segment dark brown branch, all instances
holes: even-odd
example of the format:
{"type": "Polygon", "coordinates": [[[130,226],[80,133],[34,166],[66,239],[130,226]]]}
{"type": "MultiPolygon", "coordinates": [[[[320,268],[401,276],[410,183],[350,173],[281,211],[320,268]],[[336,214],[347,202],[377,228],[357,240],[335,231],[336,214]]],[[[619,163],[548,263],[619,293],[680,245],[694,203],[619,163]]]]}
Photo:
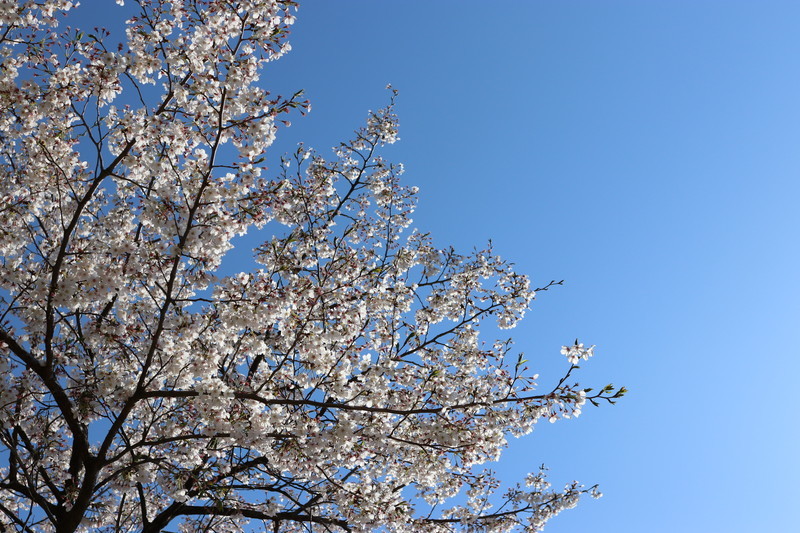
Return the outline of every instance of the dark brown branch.
{"type": "Polygon", "coordinates": [[[287,511],[270,514],[255,509],[239,507],[228,505],[197,505],[173,504],[157,516],[142,533],[154,533],[159,532],[168,525],[170,521],[179,516],[232,516],[236,515],[248,518],[268,521],[272,523],[286,521],[319,524],[325,526],[334,526],[345,532],[353,531],[344,519],[329,518],[293,511],[287,511]]]}

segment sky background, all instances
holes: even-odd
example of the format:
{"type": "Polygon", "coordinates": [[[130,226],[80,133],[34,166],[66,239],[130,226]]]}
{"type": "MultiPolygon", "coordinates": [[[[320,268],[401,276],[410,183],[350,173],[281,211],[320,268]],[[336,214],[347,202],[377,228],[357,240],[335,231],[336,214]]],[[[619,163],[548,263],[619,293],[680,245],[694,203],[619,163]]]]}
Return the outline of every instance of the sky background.
{"type": "Polygon", "coordinates": [[[287,95],[302,87],[313,104],[312,113],[281,132],[277,150],[291,150],[299,140],[326,151],[363,122],[367,111],[388,103],[387,82],[399,89],[400,142],[384,152],[388,159],[406,164],[405,181],[422,189],[414,227],[432,233],[436,244],[468,251],[492,238],[498,253],[512,261],[538,285],[565,278],[565,286],[540,295],[526,320],[512,333],[545,387],[554,384],[568,365],[558,349],[577,338],[598,348],[578,377],[584,386],[624,385],[632,391],[617,406],[587,409],[579,419],[539,425],[532,435],[514,442],[495,470],[511,483],[546,462],[556,486],[576,478],[588,485],[599,483],[606,497],[585,502],[549,523],[547,533],[603,530],[618,533],[791,531],[800,523],[797,400],[798,361],[800,184],[800,3],[764,0],[580,1],[308,1],[302,2],[291,40],[294,51],[266,69],[264,86],[287,95]]]}

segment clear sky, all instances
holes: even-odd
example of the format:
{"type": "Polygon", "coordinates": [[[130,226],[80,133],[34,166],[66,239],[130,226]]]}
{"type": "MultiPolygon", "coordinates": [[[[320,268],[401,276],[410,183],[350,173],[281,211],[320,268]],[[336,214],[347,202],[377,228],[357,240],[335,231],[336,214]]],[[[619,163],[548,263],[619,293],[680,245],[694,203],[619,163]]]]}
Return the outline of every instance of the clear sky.
{"type": "Polygon", "coordinates": [[[293,51],[266,71],[265,86],[288,95],[302,87],[313,102],[312,113],[281,133],[280,146],[289,150],[299,139],[324,150],[345,138],[372,110],[387,103],[386,83],[399,88],[400,142],[385,155],[406,165],[406,181],[422,189],[414,226],[432,233],[437,244],[469,250],[493,238],[497,250],[540,284],[563,277],[566,286],[540,296],[528,318],[514,333],[518,346],[542,375],[541,384],[551,384],[568,365],[558,349],[576,338],[597,346],[597,356],[582,368],[581,383],[591,386],[614,382],[632,390],[618,406],[587,409],[579,420],[540,425],[533,434],[514,443],[496,470],[511,482],[545,462],[559,484],[573,479],[600,484],[606,496],[553,519],[546,532],[684,533],[793,531],[800,525],[797,399],[798,363],[800,184],[800,6],[797,2],[716,0],[448,1],[305,0],[293,31],[293,51]]]}

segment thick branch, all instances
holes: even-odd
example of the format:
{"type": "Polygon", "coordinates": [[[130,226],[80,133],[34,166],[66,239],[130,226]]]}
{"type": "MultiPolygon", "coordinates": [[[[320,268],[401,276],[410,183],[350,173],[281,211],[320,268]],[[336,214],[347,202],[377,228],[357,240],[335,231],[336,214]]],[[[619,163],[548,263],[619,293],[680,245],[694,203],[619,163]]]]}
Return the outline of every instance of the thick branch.
{"type": "Polygon", "coordinates": [[[345,520],[313,515],[295,511],[281,512],[270,514],[258,510],[227,505],[195,505],[173,504],[161,513],[144,529],[142,533],[154,533],[159,532],[168,525],[170,521],[179,516],[232,516],[236,515],[248,518],[269,521],[275,523],[285,521],[307,523],[314,523],[327,526],[335,526],[346,532],[352,531],[349,525],[345,520]]]}

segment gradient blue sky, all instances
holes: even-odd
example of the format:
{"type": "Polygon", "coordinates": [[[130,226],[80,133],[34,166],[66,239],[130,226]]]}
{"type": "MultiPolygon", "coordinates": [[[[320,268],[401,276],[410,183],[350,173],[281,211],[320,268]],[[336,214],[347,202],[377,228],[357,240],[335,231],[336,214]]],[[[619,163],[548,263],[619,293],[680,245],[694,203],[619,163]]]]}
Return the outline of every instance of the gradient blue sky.
{"type": "Polygon", "coordinates": [[[303,2],[292,37],[293,52],[266,70],[265,86],[287,94],[303,87],[313,103],[313,112],[282,132],[279,146],[289,150],[299,140],[325,150],[347,136],[374,109],[387,103],[386,82],[398,88],[402,140],[385,154],[407,166],[406,181],[422,189],[414,226],[433,233],[436,243],[468,250],[493,238],[497,250],[540,284],[566,278],[566,286],[541,295],[529,317],[514,333],[518,346],[542,375],[541,384],[552,384],[567,365],[558,348],[576,337],[599,348],[580,376],[584,385],[624,384],[632,391],[618,406],[587,410],[579,420],[540,425],[533,434],[514,443],[496,470],[511,482],[543,462],[551,467],[553,481],[599,482],[606,496],[561,515],[547,526],[547,533],[603,530],[617,533],[794,531],[799,526],[798,416],[795,389],[800,368],[797,337],[800,295],[798,237],[800,226],[800,3],[765,0],[579,1],[309,1],[303,2]]]}

